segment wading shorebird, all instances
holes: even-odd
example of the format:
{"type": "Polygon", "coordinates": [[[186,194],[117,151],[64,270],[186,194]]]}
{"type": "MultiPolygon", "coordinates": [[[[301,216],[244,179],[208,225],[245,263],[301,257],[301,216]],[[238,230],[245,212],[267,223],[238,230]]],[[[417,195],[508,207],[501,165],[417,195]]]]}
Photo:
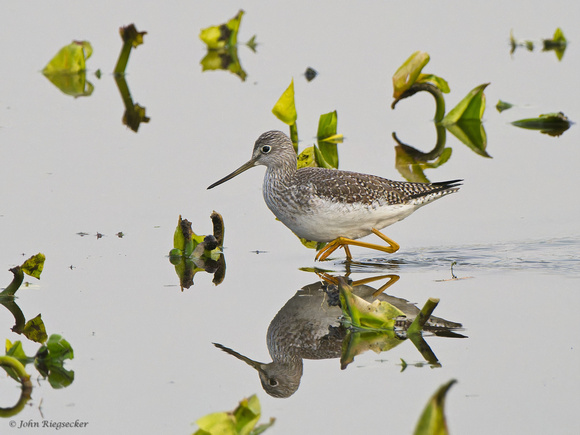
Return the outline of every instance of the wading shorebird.
{"type": "Polygon", "coordinates": [[[235,171],[209,186],[208,190],[229,180],[254,166],[263,165],[267,167],[263,184],[263,194],[266,204],[276,217],[299,237],[312,241],[330,243],[316,254],[316,260],[323,261],[337,249],[343,246],[348,260],[353,259],[348,245],[365,247],[389,253],[397,252],[399,245],[378,231],[407,217],[419,208],[444,196],[458,191],[462,180],[455,180],[432,183],[417,183],[394,181],[372,175],[317,167],[306,167],[297,169],[297,156],[291,140],[281,131],[268,131],[260,136],[255,143],[251,159],[235,171]],[[388,244],[388,246],[364,242],[356,240],[373,232],[388,244]]]}

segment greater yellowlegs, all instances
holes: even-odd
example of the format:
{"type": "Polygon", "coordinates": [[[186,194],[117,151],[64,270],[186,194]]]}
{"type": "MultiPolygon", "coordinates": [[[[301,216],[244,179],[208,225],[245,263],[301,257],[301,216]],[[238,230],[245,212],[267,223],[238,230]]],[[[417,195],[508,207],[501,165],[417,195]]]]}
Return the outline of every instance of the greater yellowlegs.
{"type": "Polygon", "coordinates": [[[315,167],[297,168],[297,157],[291,140],[281,131],[268,131],[260,136],[255,143],[251,160],[230,174],[208,187],[210,189],[227,181],[254,166],[263,165],[267,167],[263,184],[263,194],[266,204],[276,217],[298,236],[311,241],[330,243],[316,255],[316,259],[322,261],[340,247],[344,247],[348,260],[352,258],[348,245],[360,246],[391,253],[399,250],[399,245],[378,231],[405,218],[420,207],[446,195],[457,191],[462,180],[456,180],[434,183],[414,183],[393,181],[372,175],[315,167]],[[356,241],[372,232],[387,242],[387,246],[356,241]]]}

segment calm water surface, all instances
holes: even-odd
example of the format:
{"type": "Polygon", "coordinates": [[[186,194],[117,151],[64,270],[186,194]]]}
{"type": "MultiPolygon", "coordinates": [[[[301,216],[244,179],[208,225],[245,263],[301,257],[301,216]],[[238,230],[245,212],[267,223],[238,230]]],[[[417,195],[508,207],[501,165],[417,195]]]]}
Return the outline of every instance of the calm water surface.
{"type": "MultiPolygon", "coordinates": [[[[455,434],[578,433],[579,348],[580,206],[575,190],[580,138],[576,124],[558,138],[510,126],[510,121],[562,110],[572,121],[580,121],[578,81],[579,2],[494,2],[468,6],[458,1],[338,5],[333,2],[296,2],[284,5],[252,1],[218,5],[208,2],[163,4],[51,2],[4,3],[0,17],[0,157],[4,166],[0,174],[0,288],[10,284],[9,269],[39,251],[48,256],[42,278],[18,292],[18,303],[27,319],[41,313],[49,334],[60,333],[72,344],[76,357],[65,365],[76,372],[72,385],[56,391],[29,366],[34,379],[33,399],[13,421],[84,421],[90,424],[78,433],[193,433],[196,419],[210,412],[233,409],[240,399],[256,393],[262,403],[263,419],[278,418],[268,433],[410,433],[430,394],[451,378],[459,381],[449,392],[446,408],[450,430],[455,434]],[[387,353],[366,352],[342,371],[338,359],[305,360],[300,388],[288,399],[267,396],[254,370],[212,346],[216,341],[258,361],[270,362],[265,334],[272,319],[297,290],[318,280],[317,276],[299,269],[320,266],[342,275],[347,269],[341,255],[321,265],[268,210],[261,197],[262,169],[256,169],[209,192],[205,187],[248,160],[257,135],[269,129],[287,129],[270,110],[294,77],[299,132],[303,147],[312,144],[320,114],[338,110],[338,130],[347,138],[340,148],[341,168],[402,179],[395,167],[393,132],[406,143],[427,152],[435,142],[432,97],[419,94],[390,110],[393,72],[415,50],[429,51],[432,60],[424,70],[446,78],[452,90],[446,97],[448,111],[475,86],[489,82],[484,120],[489,158],[480,157],[448,133],[446,146],[453,150],[449,162],[424,172],[431,181],[464,178],[462,191],[428,206],[385,232],[403,247],[390,257],[356,249],[351,278],[358,279],[385,273],[400,276],[388,293],[421,305],[429,296],[442,299],[434,314],[463,324],[465,339],[425,338],[442,365],[433,369],[408,340],[387,353]],[[207,273],[196,274],[193,287],[183,291],[167,257],[180,213],[200,233],[210,233],[212,209],[225,218],[226,278],[217,288],[207,273]],[[238,55],[248,75],[245,82],[228,72],[202,72],[199,63],[206,53],[198,35],[201,28],[229,20],[241,7],[246,11],[238,38],[242,42],[257,34],[257,54],[240,45],[238,55]],[[39,72],[59,48],[73,40],[90,40],[94,49],[88,78],[96,88],[91,96],[75,99],[60,92],[39,72]],[[111,74],[121,46],[117,28],[132,23],[146,32],[145,43],[132,53],[126,78],[134,101],[145,107],[150,120],[135,133],[122,125],[123,103],[111,74]],[[509,33],[540,43],[560,26],[570,43],[561,62],[553,52],[519,50],[509,55],[509,33]],[[518,106],[500,114],[493,107],[500,98],[518,106]],[[309,65],[320,73],[310,84],[302,75],[309,65]],[[401,358],[410,365],[402,372],[401,358]]],[[[14,317],[6,309],[0,312],[4,339],[22,340],[26,352],[34,353],[39,346],[10,331],[14,317]]],[[[16,402],[20,391],[8,377],[0,379],[0,407],[16,402]]],[[[10,418],[0,420],[0,433],[24,433],[9,426],[10,418]]]]}

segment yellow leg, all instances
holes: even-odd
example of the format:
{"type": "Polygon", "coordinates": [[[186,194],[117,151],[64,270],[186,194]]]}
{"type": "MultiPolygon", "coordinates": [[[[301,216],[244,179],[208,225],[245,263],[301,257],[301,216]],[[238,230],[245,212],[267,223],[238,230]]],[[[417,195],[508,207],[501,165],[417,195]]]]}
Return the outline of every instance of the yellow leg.
{"type": "Polygon", "coordinates": [[[398,244],[374,228],[372,228],[372,232],[383,240],[388,243],[389,246],[374,244],[355,240],[343,237],[340,237],[331,242],[324,248],[317,253],[315,259],[319,261],[325,261],[337,248],[344,247],[347,254],[347,260],[351,260],[350,250],[348,249],[348,245],[358,246],[378,250],[383,252],[392,253],[396,252],[400,247],[398,244]]]}

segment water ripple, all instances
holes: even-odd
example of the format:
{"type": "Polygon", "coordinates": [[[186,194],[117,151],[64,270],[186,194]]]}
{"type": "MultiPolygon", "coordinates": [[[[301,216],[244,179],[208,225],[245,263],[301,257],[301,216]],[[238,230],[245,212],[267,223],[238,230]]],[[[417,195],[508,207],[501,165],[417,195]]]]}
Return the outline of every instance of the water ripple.
{"type": "Polygon", "coordinates": [[[399,252],[388,257],[387,256],[367,258],[351,264],[350,268],[352,272],[379,272],[415,269],[427,270],[432,269],[439,269],[443,266],[448,267],[454,262],[464,269],[501,270],[501,271],[516,270],[527,271],[531,270],[557,274],[572,277],[580,277],[580,238],[576,237],[526,241],[520,241],[481,245],[467,245],[443,247],[439,246],[422,248],[414,251],[399,252]]]}

